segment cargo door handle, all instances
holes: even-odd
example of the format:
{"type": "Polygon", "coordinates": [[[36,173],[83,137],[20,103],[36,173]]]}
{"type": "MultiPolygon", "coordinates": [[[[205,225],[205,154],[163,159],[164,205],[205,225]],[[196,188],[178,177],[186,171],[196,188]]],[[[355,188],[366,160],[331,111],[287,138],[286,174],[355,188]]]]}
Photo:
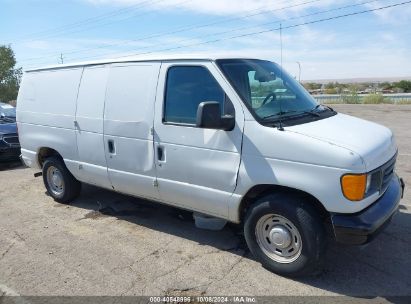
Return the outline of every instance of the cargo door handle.
{"type": "Polygon", "coordinates": [[[113,140],[108,140],[108,152],[111,154],[115,154],[115,145],[113,140]]]}
{"type": "Polygon", "coordinates": [[[158,161],[163,162],[165,162],[165,154],[164,147],[160,146],[158,146],[157,149],[157,155],[158,161]]]}

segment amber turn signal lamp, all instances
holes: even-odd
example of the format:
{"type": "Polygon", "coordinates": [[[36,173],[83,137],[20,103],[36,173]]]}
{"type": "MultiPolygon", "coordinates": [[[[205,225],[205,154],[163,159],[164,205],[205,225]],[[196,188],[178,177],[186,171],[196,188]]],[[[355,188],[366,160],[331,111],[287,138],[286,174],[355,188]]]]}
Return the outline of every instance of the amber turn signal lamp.
{"type": "Polygon", "coordinates": [[[359,201],[363,199],[365,194],[367,180],[367,176],[366,174],[356,175],[347,174],[342,177],[341,181],[341,185],[344,196],[349,200],[354,201],[359,201]]]}

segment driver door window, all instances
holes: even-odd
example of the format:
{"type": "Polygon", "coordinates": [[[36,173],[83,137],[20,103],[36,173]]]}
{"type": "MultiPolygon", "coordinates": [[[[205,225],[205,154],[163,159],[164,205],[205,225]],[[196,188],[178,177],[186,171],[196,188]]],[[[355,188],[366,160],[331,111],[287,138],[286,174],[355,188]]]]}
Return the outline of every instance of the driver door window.
{"type": "Polygon", "coordinates": [[[169,69],[167,75],[165,100],[164,111],[164,117],[163,122],[168,123],[195,125],[198,107],[201,102],[210,101],[214,101],[219,102],[222,110],[222,114],[233,114],[233,106],[220,86],[214,78],[206,68],[199,66],[174,66],[169,69]]]}

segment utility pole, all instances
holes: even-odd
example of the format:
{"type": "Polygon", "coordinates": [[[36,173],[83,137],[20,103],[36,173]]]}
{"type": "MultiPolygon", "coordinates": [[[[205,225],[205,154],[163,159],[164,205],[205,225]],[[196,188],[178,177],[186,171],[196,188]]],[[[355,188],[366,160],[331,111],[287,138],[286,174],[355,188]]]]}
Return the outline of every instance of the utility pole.
{"type": "Polygon", "coordinates": [[[299,75],[298,80],[301,84],[301,65],[299,61],[296,61],[297,65],[298,63],[299,69],[299,75]]]}

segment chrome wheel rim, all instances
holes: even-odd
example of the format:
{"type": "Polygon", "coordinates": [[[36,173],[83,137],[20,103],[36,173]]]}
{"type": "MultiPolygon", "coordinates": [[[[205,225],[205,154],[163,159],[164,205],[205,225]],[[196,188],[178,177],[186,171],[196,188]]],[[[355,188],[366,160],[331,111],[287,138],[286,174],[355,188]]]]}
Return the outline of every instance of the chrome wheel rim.
{"type": "Polygon", "coordinates": [[[257,242],[262,251],[271,259],[280,263],[290,263],[298,259],[301,254],[302,244],[301,236],[298,230],[292,222],[282,216],[274,214],[267,214],[259,219],[256,226],[255,231],[257,242]]]}
{"type": "Polygon", "coordinates": [[[51,191],[53,195],[59,196],[63,194],[64,192],[64,182],[63,177],[61,171],[57,168],[53,166],[50,166],[47,170],[47,182],[51,191]]]}

